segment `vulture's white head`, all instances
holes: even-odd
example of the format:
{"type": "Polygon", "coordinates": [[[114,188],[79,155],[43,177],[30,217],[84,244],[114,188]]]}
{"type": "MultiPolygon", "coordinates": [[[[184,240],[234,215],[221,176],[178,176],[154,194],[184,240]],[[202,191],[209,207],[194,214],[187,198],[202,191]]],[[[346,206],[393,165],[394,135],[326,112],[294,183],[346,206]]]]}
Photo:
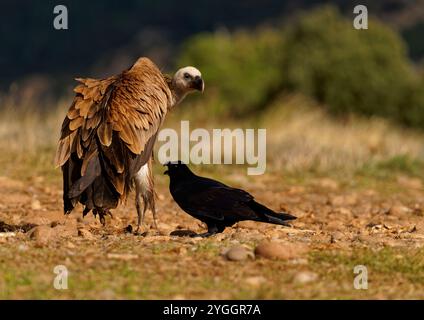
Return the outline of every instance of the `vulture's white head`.
{"type": "Polygon", "coordinates": [[[173,86],[178,93],[184,95],[197,90],[203,92],[204,90],[204,82],[201,74],[199,70],[191,66],[187,66],[178,70],[173,77],[172,82],[173,82],[173,86]]]}

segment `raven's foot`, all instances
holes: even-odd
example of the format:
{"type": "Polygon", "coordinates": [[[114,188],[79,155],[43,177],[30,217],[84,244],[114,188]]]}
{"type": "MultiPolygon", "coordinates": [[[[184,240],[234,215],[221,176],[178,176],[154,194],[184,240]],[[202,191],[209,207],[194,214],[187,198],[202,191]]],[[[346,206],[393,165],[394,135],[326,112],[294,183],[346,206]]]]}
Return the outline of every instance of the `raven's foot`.
{"type": "Polygon", "coordinates": [[[198,234],[193,234],[189,236],[193,238],[195,237],[198,237],[205,238],[209,237],[218,233],[219,232],[214,231],[216,232],[209,232],[209,231],[204,233],[198,234]]]}

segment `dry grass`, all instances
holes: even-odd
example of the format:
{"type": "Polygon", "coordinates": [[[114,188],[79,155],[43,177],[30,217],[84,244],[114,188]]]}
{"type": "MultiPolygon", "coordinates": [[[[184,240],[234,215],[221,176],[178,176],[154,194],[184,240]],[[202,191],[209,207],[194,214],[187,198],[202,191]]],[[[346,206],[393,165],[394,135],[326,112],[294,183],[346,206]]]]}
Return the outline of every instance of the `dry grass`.
{"type": "Polygon", "coordinates": [[[400,128],[382,119],[362,119],[358,117],[343,121],[329,117],[321,108],[317,108],[311,101],[299,96],[293,96],[276,102],[264,116],[261,123],[268,129],[268,143],[270,155],[277,155],[270,160],[279,168],[287,171],[297,171],[308,170],[327,171],[335,169],[349,171],[358,169],[370,162],[387,160],[399,156],[406,156],[412,159],[424,159],[424,135],[420,132],[400,128]]]}
{"type": "MultiPolygon", "coordinates": [[[[343,121],[328,116],[322,109],[315,106],[313,102],[301,96],[291,96],[277,99],[260,117],[240,120],[225,120],[210,116],[200,105],[184,104],[170,114],[164,126],[180,130],[180,120],[190,120],[190,130],[197,128],[205,128],[210,131],[214,128],[267,128],[267,170],[281,170],[287,173],[311,172],[326,173],[333,171],[354,172],[371,163],[389,161],[397,157],[403,157],[420,162],[424,161],[424,134],[418,131],[402,128],[382,119],[364,119],[357,117],[343,121]]],[[[33,102],[7,96],[0,98],[0,153],[0,162],[3,174],[18,171],[16,166],[22,163],[24,167],[31,163],[34,168],[42,170],[52,169],[52,161],[62,121],[72,97],[64,99],[48,107],[32,104],[33,102]]]]}

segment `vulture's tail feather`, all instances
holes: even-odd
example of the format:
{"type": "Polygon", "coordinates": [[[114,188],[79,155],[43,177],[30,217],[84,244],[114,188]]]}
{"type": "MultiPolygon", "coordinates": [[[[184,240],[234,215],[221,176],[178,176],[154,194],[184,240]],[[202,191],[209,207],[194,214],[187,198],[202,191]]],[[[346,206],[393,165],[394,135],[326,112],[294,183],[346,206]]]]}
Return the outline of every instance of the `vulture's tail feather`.
{"type": "Polygon", "coordinates": [[[87,188],[89,186],[95,181],[95,179],[101,175],[101,169],[99,160],[98,156],[97,156],[90,160],[90,161],[87,167],[86,174],[78,179],[77,181],[72,184],[72,186],[68,192],[68,197],[71,198],[75,198],[82,194],[87,188]]]}
{"type": "Polygon", "coordinates": [[[80,176],[80,172],[81,164],[76,166],[74,161],[79,164],[82,161],[78,159],[69,159],[67,164],[63,167],[64,179],[64,207],[65,213],[70,213],[78,201],[82,203],[85,207],[83,214],[84,216],[93,209],[108,209],[115,208],[118,204],[120,196],[111,182],[107,174],[102,169],[102,160],[97,154],[89,162],[84,176],[80,176]],[[71,167],[75,167],[74,171],[78,168],[78,177],[71,177],[69,171],[71,167]]]}

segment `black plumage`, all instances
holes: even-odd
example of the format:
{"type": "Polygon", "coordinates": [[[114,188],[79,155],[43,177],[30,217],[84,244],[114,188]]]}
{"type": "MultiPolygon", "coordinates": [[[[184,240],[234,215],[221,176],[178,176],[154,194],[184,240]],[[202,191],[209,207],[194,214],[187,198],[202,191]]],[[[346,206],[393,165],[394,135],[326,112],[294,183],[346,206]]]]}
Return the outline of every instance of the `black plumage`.
{"type": "Polygon", "coordinates": [[[189,214],[205,223],[209,231],[198,236],[206,237],[221,232],[227,227],[232,225],[239,221],[250,220],[281,225],[287,225],[286,221],[296,219],[296,217],[287,213],[277,213],[263,205],[255,201],[253,196],[241,189],[233,188],[215,180],[195,175],[185,164],[179,161],[177,162],[170,162],[165,165],[169,168],[165,172],[170,178],[170,192],[173,198],[180,207],[189,214]]]}

